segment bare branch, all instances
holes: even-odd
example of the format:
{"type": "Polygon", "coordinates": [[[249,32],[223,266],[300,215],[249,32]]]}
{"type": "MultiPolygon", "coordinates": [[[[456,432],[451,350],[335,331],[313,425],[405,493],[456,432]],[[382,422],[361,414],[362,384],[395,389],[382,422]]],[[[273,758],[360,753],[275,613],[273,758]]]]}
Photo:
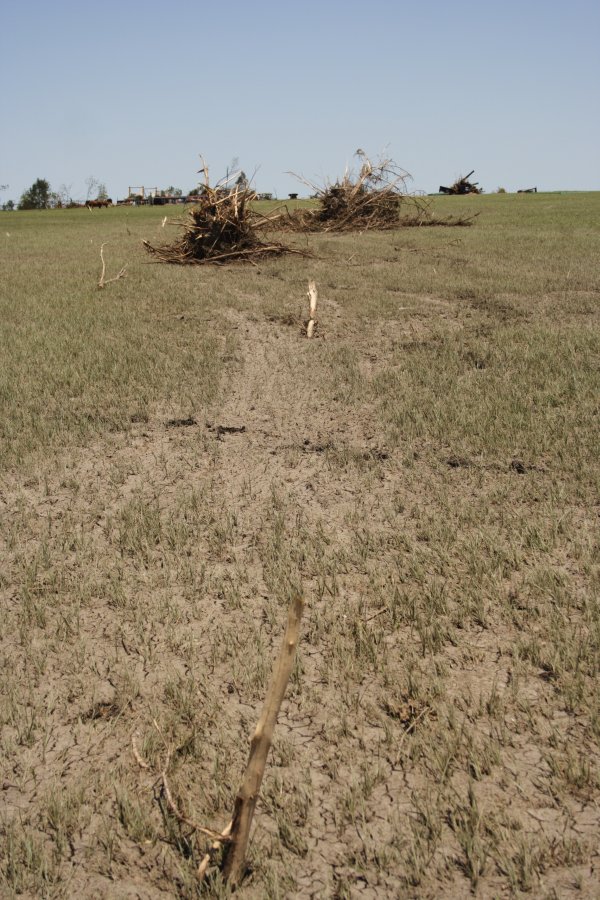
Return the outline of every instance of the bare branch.
{"type": "Polygon", "coordinates": [[[127,266],[122,267],[116,276],[105,280],[106,265],[104,257],[104,248],[108,242],[102,242],[100,250],[100,254],[102,265],[102,270],[100,278],[97,285],[99,289],[104,288],[106,284],[116,281],[122,278],[126,277],[126,272],[127,266]]]}

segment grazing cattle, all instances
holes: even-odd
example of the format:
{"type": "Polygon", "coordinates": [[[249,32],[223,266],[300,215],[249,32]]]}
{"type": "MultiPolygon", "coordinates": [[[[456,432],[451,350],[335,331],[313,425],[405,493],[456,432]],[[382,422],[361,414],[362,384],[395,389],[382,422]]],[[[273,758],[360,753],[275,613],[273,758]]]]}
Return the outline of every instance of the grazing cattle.
{"type": "Polygon", "coordinates": [[[100,208],[112,206],[112,199],[108,198],[105,200],[100,199],[94,200],[88,200],[86,204],[87,208],[90,209],[100,208]]]}

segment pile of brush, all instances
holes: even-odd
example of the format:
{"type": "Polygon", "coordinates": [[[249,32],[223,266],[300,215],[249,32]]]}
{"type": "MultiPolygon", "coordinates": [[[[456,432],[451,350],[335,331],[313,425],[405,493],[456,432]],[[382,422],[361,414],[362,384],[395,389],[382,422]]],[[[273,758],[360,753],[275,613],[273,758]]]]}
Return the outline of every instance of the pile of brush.
{"type": "Polygon", "coordinates": [[[320,187],[304,179],[299,178],[313,190],[313,196],[319,203],[315,209],[297,210],[289,214],[287,226],[292,229],[345,232],[372,229],[388,229],[397,227],[402,202],[407,200],[406,183],[409,176],[389,159],[383,159],[374,165],[360,149],[356,154],[362,162],[358,173],[347,170],[342,178],[333,183],[320,187]]]}
{"type": "Polygon", "coordinates": [[[345,232],[372,230],[386,230],[409,226],[470,224],[470,217],[437,219],[431,212],[428,201],[407,191],[408,173],[397,166],[392,159],[383,158],[374,164],[361,149],[356,152],[361,164],[358,173],[347,170],[342,178],[333,183],[320,187],[302,178],[298,179],[311,187],[318,206],[313,209],[295,210],[282,219],[279,226],[282,230],[345,232]]]}
{"type": "Polygon", "coordinates": [[[224,264],[236,261],[253,262],[259,258],[287,253],[304,253],[278,242],[261,240],[260,231],[270,224],[271,219],[253,211],[251,205],[256,195],[245,180],[231,185],[234,175],[225,182],[220,182],[214,187],[210,187],[207,166],[203,162],[204,182],[196,205],[187,211],[185,220],[174,223],[182,229],[180,237],[172,244],[153,246],[147,241],[143,242],[146,250],[162,262],[178,264],[224,264]]]}

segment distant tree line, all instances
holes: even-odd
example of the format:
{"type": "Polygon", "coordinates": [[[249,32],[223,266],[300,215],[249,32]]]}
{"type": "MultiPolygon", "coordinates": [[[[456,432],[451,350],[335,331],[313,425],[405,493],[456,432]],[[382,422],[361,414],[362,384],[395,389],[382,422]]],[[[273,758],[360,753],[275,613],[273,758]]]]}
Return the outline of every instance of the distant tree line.
{"type": "MultiPolygon", "coordinates": [[[[13,200],[6,201],[1,205],[2,210],[34,210],[64,208],[78,206],[93,200],[103,201],[108,199],[108,192],[105,184],[90,175],[85,181],[87,192],[85,201],[75,202],[72,197],[72,185],[62,185],[55,192],[47,179],[38,178],[27,190],[23,192],[17,205],[13,200]]],[[[172,185],[160,191],[158,195],[164,197],[183,197],[183,190],[172,185]]],[[[0,190],[5,190],[9,185],[0,185],[0,190]]]]}
{"type": "MultiPolygon", "coordinates": [[[[17,204],[12,200],[5,201],[1,206],[2,210],[35,210],[65,208],[82,205],[92,200],[98,200],[103,201],[108,199],[108,193],[105,184],[91,175],[85,181],[87,192],[85,201],[74,202],[71,191],[72,185],[62,184],[57,191],[52,189],[48,179],[38,178],[27,190],[23,192],[17,204]]],[[[237,175],[235,179],[235,185],[243,189],[248,187],[249,181],[244,171],[237,173],[238,161],[236,157],[227,169],[226,183],[237,175]]],[[[165,198],[179,198],[196,195],[202,191],[202,186],[198,185],[186,194],[182,190],[172,185],[157,193],[157,196],[165,198]]],[[[0,185],[0,190],[8,189],[8,185],[0,185]]]]}
{"type": "MultiPolygon", "coordinates": [[[[62,184],[57,191],[52,190],[49,180],[39,177],[21,196],[16,208],[20,210],[30,210],[53,209],[79,205],[73,201],[71,191],[72,185],[62,184]]],[[[94,176],[90,176],[86,181],[87,190],[86,203],[91,199],[104,200],[109,199],[105,184],[97,180],[94,176]]],[[[15,201],[9,200],[2,204],[2,209],[6,211],[15,209],[15,201]]],[[[1,185],[0,188],[6,189],[7,185],[1,185]]]]}

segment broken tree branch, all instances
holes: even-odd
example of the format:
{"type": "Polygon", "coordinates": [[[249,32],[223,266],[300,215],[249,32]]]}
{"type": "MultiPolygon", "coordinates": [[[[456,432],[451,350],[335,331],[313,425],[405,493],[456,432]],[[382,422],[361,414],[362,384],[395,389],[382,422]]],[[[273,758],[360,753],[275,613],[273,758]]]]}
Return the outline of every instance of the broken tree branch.
{"type": "Polygon", "coordinates": [[[218,839],[214,841],[200,863],[197,872],[199,880],[203,879],[207,871],[214,853],[221,849],[222,844],[229,841],[233,822],[231,821],[220,834],[218,839]]]}
{"type": "Polygon", "coordinates": [[[116,276],[108,279],[105,279],[106,266],[104,256],[104,248],[108,242],[102,242],[100,250],[100,254],[102,265],[102,270],[100,278],[97,285],[100,290],[107,284],[118,280],[121,278],[126,277],[126,272],[127,266],[123,267],[116,276]]]}
{"type": "Polygon", "coordinates": [[[308,284],[309,314],[309,319],[306,332],[308,339],[313,337],[316,320],[317,298],[317,292],[315,280],[311,280],[308,284]]]}
{"type": "Polygon", "coordinates": [[[235,886],[241,879],[252,820],[278,715],[293,666],[298,641],[300,624],[304,603],[300,596],[295,596],[290,604],[287,623],[282,646],[273,673],[263,710],[252,738],[248,762],[242,784],[236,798],[229,841],[225,846],[223,865],[223,873],[226,881],[235,886]]]}
{"type": "MultiPolygon", "coordinates": [[[[216,842],[223,842],[228,840],[227,836],[224,832],[220,833],[199,824],[182,813],[179,809],[172,795],[167,777],[166,767],[161,773],[159,779],[162,783],[162,791],[167,807],[173,816],[181,823],[186,825],[195,831],[210,838],[216,842]]],[[[170,760],[168,756],[166,764],[167,767],[170,760]]]]}

